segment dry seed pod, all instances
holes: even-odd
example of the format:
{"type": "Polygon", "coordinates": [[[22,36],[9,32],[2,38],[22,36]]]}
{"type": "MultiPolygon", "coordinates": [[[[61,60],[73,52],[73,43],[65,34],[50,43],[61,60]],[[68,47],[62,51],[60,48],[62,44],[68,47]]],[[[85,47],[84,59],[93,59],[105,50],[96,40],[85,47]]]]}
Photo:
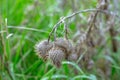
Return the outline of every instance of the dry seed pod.
{"type": "Polygon", "coordinates": [[[48,56],[48,52],[52,47],[52,43],[50,41],[49,44],[47,40],[43,40],[45,41],[42,41],[36,44],[35,47],[35,51],[37,52],[38,56],[45,60],[46,60],[48,56]]]}
{"type": "Polygon", "coordinates": [[[78,57],[79,56],[75,53],[73,53],[68,56],[68,60],[73,61],[77,61],[78,57]]]}
{"type": "Polygon", "coordinates": [[[65,54],[63,50],[58,47],[53,47],[49,52],[49,57],[51,61],[52,61],[55,66],[59,68],[61,65],[62,60],[66,59],[65,58],[65,54]]]}
{"type": "Polygon", "coordinates": [[[72,47],[73,49],[72,45],[69,40],[65,40],[64,38],[58,38],[57,40],[56,38],[55,45],[57,46],[64,49],[65,50],[65,54],[66,52],[67,54],[72,52],[72,47]]]}
{"type": "Polygon", "coordinates": [[[76,50],[74,46],[72,49],[72,53],[68,55],[68,58],[67,59],[71,61],[77,61],[78,57],[77,51],[76,50]]]}

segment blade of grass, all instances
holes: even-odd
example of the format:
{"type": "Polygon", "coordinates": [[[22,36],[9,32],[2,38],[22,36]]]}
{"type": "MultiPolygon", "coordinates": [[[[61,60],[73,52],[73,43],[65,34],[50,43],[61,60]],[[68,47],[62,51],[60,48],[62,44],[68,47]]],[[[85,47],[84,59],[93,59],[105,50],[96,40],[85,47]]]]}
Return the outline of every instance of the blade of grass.
{"type": "Polygon", "coordinates": [[[27,74],[31,72],[41,65],[41,62],[39,60],[37,61],[33,64],[32,63],[30,67],[28,67],[28,69],[24,71],[24,74],[27,74]]]}
{"type": "Polygon", "coordinates": [[[57,69],[54,67],[51,69],[44,75],[41,77],[43,78],[47,76],[55,70],[57,69]]]}
{"type": "Polygon", "coordinates": [[[96,76],[92,74],[88,76],[86,75],[79,75],[74,77],[73,80],[79,79],[83,79],[83,78],[91,80],[97,80],[96,76]]]}
{"type": "MultiPolygon", "coordinates": [[[[58,74],[56,75],[52,75],[54,76],[50,77],[52,79],[66,79],[70,77],[63,75],[59,74],[61,75],[58,74]]],[[[48,80],[50,78],[48,77],[45,77],[40,80],[48,80]]]]}
{"type": "Polygon", "coordinates": [[[63,61],[62,64],[66,64],[71,65],[77,69],[81,74],[86,74],[81,70],[83,69],[79,69],[81,68],[75,63],[68,61],[63,61]]]}
{"type": "Polygon", "coordinates": [[[22,30],[20,29],[25,30],[33,31],[45,33],[49,33],[49,32],[42,30],[33,28],[29,28],[24,26],[8,26],[8,28],[13,29],[17,29],[22,30]]]}

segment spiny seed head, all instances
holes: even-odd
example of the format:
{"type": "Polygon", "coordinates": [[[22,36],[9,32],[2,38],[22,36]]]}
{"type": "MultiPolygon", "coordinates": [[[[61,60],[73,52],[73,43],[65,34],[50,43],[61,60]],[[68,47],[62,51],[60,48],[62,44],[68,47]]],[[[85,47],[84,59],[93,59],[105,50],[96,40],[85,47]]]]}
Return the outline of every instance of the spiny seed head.
{"type": "Polygon", "coordinates": [[[75,51],[74,48],[72,52],[69,56],[68,54],[68,60],[73,61],[77,61],[78,57],[78,55],[75,51]]]}
{"type": "Polygon", "coordinates": [[[42,41],[36,44],[35,47],[35,51],[37,52],[38,56],[44,59],[45,60],[46,60],[48,56],[48,52],[52,47],[52,43],[50,41],[49,44],[47,40],[43,40],[45,41],[42,41]]]}
{"type": "Polygon", "coordinates": [[[65,54],[63,50],[58,47],[53,47],[49,52],[49,57],[52,62],[55,66],[59,68],[61,65],[62,60],[66,59],[65,58],[65,54]]]}
{"type": "Polygon", "coordinates": [[[55,45],[61,48],[65,49],[66,53],[70,53],[72,49],[72,45],[70,41],[63,38],[57,38],[55,42],[55,45]]]}

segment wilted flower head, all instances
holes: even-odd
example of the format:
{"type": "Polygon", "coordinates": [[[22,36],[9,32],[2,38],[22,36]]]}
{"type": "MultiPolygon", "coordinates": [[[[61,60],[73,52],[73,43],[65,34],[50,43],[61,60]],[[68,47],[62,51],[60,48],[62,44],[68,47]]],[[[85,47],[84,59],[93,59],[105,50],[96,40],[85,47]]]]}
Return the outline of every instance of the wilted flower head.
{"type": "Polygon", "coordinates": [[[68,60],[73,61],[77,61],[78,57],[79,56],[75,53],[73,53],[68,56],[68,60]]]}
{"type": "Polygon", "coordinates": [[[48,56],[48,52],[52,47],[52,43],[50,41],[49,44],[47,40],[43,40],[45,41],[42,41],[36,44],[35,47],[35,51],[37,52],[38,56],[44,59],[45,60],[46,60],[48,56]]]}
{"type": "Polygon", "coordinates": [[[52,61],[55,66],[59,68],[61,65],[62,60],[66,59],[65,58],[65,54],[63,50],[58,47],[53,47],[49,52],[49,57],[51,61],[52,61]]]}
{"type": "Polygon", "coordinates": [[[66,51],[67,55],[70,51],[71,53],[72,47],[72,45],[69,40],[67,40],[63,38],[57,38],[56,42],[55,40],[55,45],[57,45],[57,46],[62,48],[66,51]]]}

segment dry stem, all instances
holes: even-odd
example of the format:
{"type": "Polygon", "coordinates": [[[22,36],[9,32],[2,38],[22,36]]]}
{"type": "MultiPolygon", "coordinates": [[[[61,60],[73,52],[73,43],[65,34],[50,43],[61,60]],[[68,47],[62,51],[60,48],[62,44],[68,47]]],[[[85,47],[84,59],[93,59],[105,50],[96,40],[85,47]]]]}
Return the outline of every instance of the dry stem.
{"type": "Polygon", "coordinates": [[[51,37],[53,32],[54,32],[54,40],[56,40],[56,31],[60,24],[63,23],[64,23],[65,20],[72,18],[72,17],[81,13],[90,12],[94,12],[95,11],[96,12],[92,22],[90,25],[88,30],[87,31],[88,34],[91,30],[93,23],[94,22],[98,12],[105,13],[103,14],[114,15],[109,12],[105,10],[97,9],[85,9],[87,10],[78,11],[72,14],[65,17],[62,17],[54,26],[48,37],[48,43],[51,37]]]}

